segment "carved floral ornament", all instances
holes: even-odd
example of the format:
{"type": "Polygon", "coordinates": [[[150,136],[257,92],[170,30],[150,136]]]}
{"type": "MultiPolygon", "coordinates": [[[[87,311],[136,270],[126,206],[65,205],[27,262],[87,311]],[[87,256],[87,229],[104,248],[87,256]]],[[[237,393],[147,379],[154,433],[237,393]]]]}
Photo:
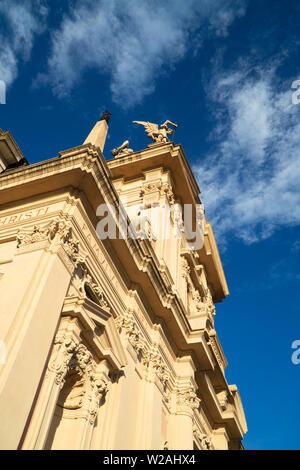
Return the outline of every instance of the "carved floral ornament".
{"type": "Polygon", "coordinates": [[[109,388],[109,381],[107,375],[100,371],[92,355],[85,345],[77,339],[60,334],[55,337],[54,346],[54,350],[48,366],[47,375],[48,378],[54,375],[54,381],[59,387],[61,391],[57,404],[67,410],[82,410],[82,416],[88,419],[92,425],[95,421],[101,401],[105,396],[109,388]]]}
{"type": "Polygon", "coordinates": [[[190,386],[184,389],[179,389],[177,392],[177,405],[179,408],[184,407],[188,407],[192,409],[193,410],[199,408],[201,400],[198,398],[193,386],[190,386]]]}
{"type": "Polygon", "coordinates": [[[149,379],[153,380],[156,374],[164,386],[170,378],[170,371],[163,359],[159,350],[158,345],[149,346],[134,320],[134,314],[132,309],[128,309],[124,315],[120,316],[115,320],[117,328],[123,331],[127,337],[129,342],[135,351],[140,357],[141,363],[145,366],[149,379]]]}
{"type": "Polygon", "coordinates": [[[171,205],[175,204],[175,196],[173,192],[171,184],[170,184],[166,182],[164,183],[160,181],[155,181],[157,182],[145,182],[142,187],[141,192],[141,196],[147,196],[157,194],[161,197],[166,197],[169,204],[171,205]]]}
{"type": "Polygon", "coordinates": [[[182,276],[186,281],[187,291],[190,295],[191,301],[192,301],[189,307],[192,313],[202,314],[208,316],[212,318],[215,316],[215,308],[209,287],[206,290],[204,296],[201,296],[200,292],[195,288],[190,276],[191,269],[189,263],[184,257],[181,264],[182,268],[182,276]]]}
{"type": "Polygon", "coordinates": [[[214,316],[215,314],[215,309],[209,289],[207,289],[207,294],[203,297],[202,298],[198,290],[194,290],[192,294],[192,297],[194,302],[195,308],[199,313],[204,314],[208,316],[214,316]]]}
{"type": "Polygon", "coordinates": [[[183,387],[182,385],[179,387],[174,386],[165,391],[164,396],[164,400],[170,411],[173,414],[179,413],[180,414],[186,414],[193,418],[195,410],[199,409],[201,402],[200,398],[198,397],[195,389],[192,384],[188,384],[183,387]]]}
{"type": "Polygon", "coordinates": [[[61,242],[63,245],[66,252],[70,258],[75,264],[84,261],[84,257],[79,254],[79,241],[74,238],[72,232],[72,226],[71,222],[62,219],[56,218],[46,226],[39,226],[35,225],[31,228],[29,230],[25,228],[18,231],[16,239],[17,239],[17,248],[19,248],[30,244],[47,240],[50,243],[61,242]]]}

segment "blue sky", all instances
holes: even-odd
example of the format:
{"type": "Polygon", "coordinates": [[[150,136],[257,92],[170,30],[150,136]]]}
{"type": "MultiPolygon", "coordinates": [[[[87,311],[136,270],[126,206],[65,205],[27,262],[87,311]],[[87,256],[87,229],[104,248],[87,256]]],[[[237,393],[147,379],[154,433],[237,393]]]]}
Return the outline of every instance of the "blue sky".
{"type": "Polygon", "coordinates": [[[292,341],[300,339],[299,302],[300,268],[300,105],[292,103],[292,81],[300,79],[300,3],[296,0],[198,0],[146,1],[130,0],[32,1],[0,0],[0,77],[7,85],[6,105],[0,105],[0,128],[11,131],[30,163],[57,156],[59,151],[81,144],[105,108],[112,113],[108,138],[104,152],[105,158],[112,158],[109,151],[128,138],[134,150],[144,149],[149,142],[142,129],[132,124],[133,120],[163,121],[167,119],[179,122],[174,141],[182,144],[198,180],[207,216],[213,225],[229,286],[230,296],[217,307],[216,327],[229,363],[226,375],[230,383],[237,383],[243,400],[249,431],[244,442],[247,449],[300,449],[299,429],[300,407],[298,398],[300,367],[291,363],[292,341]]]}

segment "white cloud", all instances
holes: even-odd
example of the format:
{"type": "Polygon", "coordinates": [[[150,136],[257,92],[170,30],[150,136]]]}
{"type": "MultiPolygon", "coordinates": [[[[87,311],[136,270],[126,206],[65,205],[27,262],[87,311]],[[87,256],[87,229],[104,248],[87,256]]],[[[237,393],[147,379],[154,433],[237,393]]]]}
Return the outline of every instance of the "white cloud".
{"type": "MultiPolygon", "coordinates": [[[[220,36],[227,34],[228,28],[235,18],[244,14],[247,0],[182,0],[149,1],[131,0],[89,1],[77,1],[69,14],[63,18],[60,28],[52,33],[52,49],[48,64],[48,73],[39,76],[36,83],[46,82],[51,84],[56,94],[66,96],[82,77],[85,71],[92,68],[111,76],[110,87],[114,101],[124,107],[128,107],[140,102],[144,96],[152,92],[155,86],[155,78],[164,69],[179,61],[192,46],[191,33],[200,28],[200,36],[214,34],[220,36]]],[[[202,42],[197,32],[197,46],[202,42]]]]}
{"type": "Polygon", "coordinates": [[[33,1],[25,0],[21,1],[15,0],[2,0],[0,4],[0,15],[2,22],[2,32],[0,32],[0,80],[3,80],[7,86],[11,85],[17,76],[18,72],[18,63],[20,59],[25,61],[29,59],[33,44],[35,35],[42,32],[44,25],[44,21],[47,14],[47,9],[40,0],[33,1]]]}
{"type": "Polygon", "coordinates": [[[299,225],[300,218],[300,105],[293,105],[291,83],[285,82],[279,90],[275,72],[275,68],[265,66],[265,70],[257,69],[253,75],[247,67],[240,67],[239,72],[231,72],[219,78],[217,85],[211,93],[214,99],[217,132],[213,135],[217,140],[213,153],[208,154],[203,162],[199,162],[195,168],[206,206],[208,218],[212,220],[219,239],[225,241],[228,234],[232,234],[248,243],[269,237],[278,227],[299,225]]]}

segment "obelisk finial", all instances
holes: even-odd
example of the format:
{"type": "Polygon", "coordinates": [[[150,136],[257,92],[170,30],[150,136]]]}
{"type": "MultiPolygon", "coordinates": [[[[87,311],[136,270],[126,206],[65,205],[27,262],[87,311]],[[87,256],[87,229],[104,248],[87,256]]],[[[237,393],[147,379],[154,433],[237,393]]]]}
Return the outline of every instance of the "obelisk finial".
{"type": "Polygon", "coordinates": [[[111,113],[107,110],[106,110],[102,113],[101,118],[101,120],[105,120],[108,123],[110,119],[111,115],[111,113]]]}
{"type": "Polygon", "coordinates": [[[100,121],[97,122],[91,131],[86,139],[85,138],[84,144],[90,143],[100,148],[101,151],[103,151],[105,143],[107,133],[108,129],[108,123],[110,119],[111,115],[111,113],[107,110],[106,110],[102,113],[100,121]]]}

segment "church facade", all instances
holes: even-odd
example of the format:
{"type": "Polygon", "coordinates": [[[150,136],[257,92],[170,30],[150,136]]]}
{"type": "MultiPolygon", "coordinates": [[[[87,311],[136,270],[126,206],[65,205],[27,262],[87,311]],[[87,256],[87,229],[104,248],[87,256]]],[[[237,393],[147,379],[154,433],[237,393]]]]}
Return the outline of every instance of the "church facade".
{"type": "Polygon", "coordinates": [[[225,377],[227,362],[215,329],[215,305],[229,294],[212,228],[203,214],[194,224],[197,243],[190,243],[185,219],[177,208],[187,205],[194,214],[200,206],[199,189],[182,148],[168,140],[168,121],[158,130],[149,130],[153,142],[144,150],[133,153],[126,142],[114,152],[114,158],[106,162],[102,154],[108,126],[108,116],[104,115],[82,145],[60,152],[58,157],[29,165],[10,133],[0,131],[0,337],[2,354],[0,364],[0,449],[193,449],[206,450],[243,448],[241,442],[247,429],[242,403],[236,385],[229,385],[225,377]],[[159,216],[151,220],[148,212],[154,208],[159,216]],[[104,236],[105,227],[110,229],[110,236],[104,236]],[[131,214],[140,207],[137,217],[131,214]]]}

